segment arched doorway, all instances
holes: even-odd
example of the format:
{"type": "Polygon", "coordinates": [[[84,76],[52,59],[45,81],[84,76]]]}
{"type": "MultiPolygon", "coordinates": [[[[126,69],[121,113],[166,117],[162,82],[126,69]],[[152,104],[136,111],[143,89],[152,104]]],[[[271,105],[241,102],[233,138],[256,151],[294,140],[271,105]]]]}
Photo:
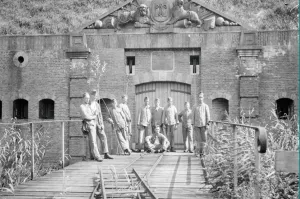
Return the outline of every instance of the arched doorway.
{"type": "MultiPolygon", "coordinates": [[[[163,106],[164,108],[167,104],[167,98],[172,96],[174,104],[176,107],[179,114],[184,108],[184,104],[185,100],[190,102],[191,91],[191,87],[189,84],[174,82],[149,82],[151,83],[146,83],[137,85],[136,88],[136,107],[135,112],[136,120],[137,122],[137,116],[138,116],[137,112],[138,110],[143,104],[144,97],[148,96],[150,100],[150,106],[153,107],[155,98],[160,98],[162,108],[163,106]]],[[[181,126],[181,122],[176,132],[175,133],[175,145],[176,149],[183,149],[182,124],[181,126]]],[[[137,142],[137,138],[135,138],[136,143],[137,142]]]]}

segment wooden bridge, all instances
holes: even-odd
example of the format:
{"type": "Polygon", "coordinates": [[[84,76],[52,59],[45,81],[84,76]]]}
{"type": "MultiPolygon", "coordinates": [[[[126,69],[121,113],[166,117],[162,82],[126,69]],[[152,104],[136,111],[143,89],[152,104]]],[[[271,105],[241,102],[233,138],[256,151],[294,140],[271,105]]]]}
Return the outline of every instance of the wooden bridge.
{"type": "Polygon", "coordinates": [[[89,161],[78,162],[40,178],[28,182],[17,187],[14,194],[8,193],[0,193],[0,198],[7,199],[58,198],[95,198],[94,196],[98,194],[98,198],[176,198],[180,199],[187,198],[196,198],[205,199],[212,198],[209,192],[209,186],[206,185],[201,164],[200,159],[191,154],[181,153],[165,153],[163,154],[133,154],[129,156],[114,156],[114,160],[104,160],[103,162],[89,161]]]}
{"type": "MultiPolygon", "coordinates": [[[[64,168],[65,150],[64,142],[65,122],[77,122],[73,120],[69,121],[33,122],[13,125],[30,125],[31,137],[31,169],[31,180],[16,187],[13,194],[8,192],[0,192],[0,199],[5,198],[9,199],[14,198],[18,199],[45,198],[150,198],[197,198],[202,199],[213,198],[209,191],[210,187],[207,176],[207,171],[204,165],[204,160],[196,157],[192,154],[188,153],[174,153],[152,154],[143,153],[133,154],[129,156],[120,155],[114,156],[114,160],[106,160],[102,162],[88,161],[78,162],[64,168]],[[34,179],[34,153],[35,149],[34,140],[35,136],[34,127],[34,123],[56,123],[61,122],[61,141],[62,145],[61,156],[63,169],[51,173],[43,177],[34,179]]],[[[255,169],[258,174],[256,177],[259,181],[260,157],[259,153],[266,153],[267,144],[267,136],[264,128],[240,124],[211,121],[211,127],[208,133],[214,142],[219,142],[213,138],[218,124],[231,126],[232,131],[233,149],[232,153],[233,157],[233,189],[236,193],[238,182],[238,165],[237,154],[238,150],[237,141],[237,128],[246,128],[255,130],[254,145],[255,165],[255,169]]],[[[254,198],[260,198],[260,186],[255,184],[255,194],[254,198]]]]}

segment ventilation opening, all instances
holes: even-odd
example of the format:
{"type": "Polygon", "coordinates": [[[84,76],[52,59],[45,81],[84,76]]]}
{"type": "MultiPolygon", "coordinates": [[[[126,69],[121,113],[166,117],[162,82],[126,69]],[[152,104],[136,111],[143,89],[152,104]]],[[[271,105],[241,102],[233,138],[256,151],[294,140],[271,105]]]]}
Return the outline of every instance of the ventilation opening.
{"type": "Polygon", "coordinates": [[[19,56],[18,59],[19,62],[22,63],[24,62],[24,57],[23,56],[19,56]]]}
{"type": "Polygon", "coordinates": [[[190,56],[190,66],[192,66],[192,74],[197,74],[198,73],[197,68],[198,65],[199,67],[199,56],[190,56]]]}
{"type": "Polygon", "coordinates": [[[39,118],[42,119],[54,119],[54,104],[55,104],[53,100],[49,99],[44,99],[39,102],[39,118]]]}
{"type": "Polygon", "coordinates": [[[128,56],[127,59],[128,72],[129,74],[133,74],[133,66],[135,66],[135,56],[128,56]]]}
{"type": "Polygon", "coordinates": [[[280,119],[284,119],[284,120],[292,117],[294,113],[294,101],[288,98],[282,98],[277,100],[276,101],[276,113],[278,118],[280,119]]]}
{"type": "Polygon", "coordinates": [[[15,101],[14,99],[13,106],[13,117],[19,119],[28,119],[28,101],[24,99],[16,99],[15,101]]]}
{"type": "Polygon", "coordinates": [[[227,117],[229,113],[229,101],[227,99],[221,98],[217,98],[212,101],[213,118],[213,119],[218,121],[227,120],[227,117]]]}

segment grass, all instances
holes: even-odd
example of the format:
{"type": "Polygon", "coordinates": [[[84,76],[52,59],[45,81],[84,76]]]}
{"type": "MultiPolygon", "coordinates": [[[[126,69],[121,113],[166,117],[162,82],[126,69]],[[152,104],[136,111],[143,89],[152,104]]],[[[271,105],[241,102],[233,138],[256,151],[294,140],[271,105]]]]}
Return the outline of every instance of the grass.
{"type": "MultiPolygon", "coordinates": [[[[68,33],[75,30],[83,24],[99,16],[105,12],[110,8],[126,1],[124,0],[39,0],[0,0],[0,35],[18,35],[49,34],[59,34],[68,33]]],[[[282,0],[253,0],[249,1],[235,0],[226,1],[222,0],[200,0],[221,11],[231,15],[246,22],[256,29],[271,30],[298,29],[298,3],[294,0],[285,1],[290,3],[288,6],[284,4],[282,0]]]]}
{"type": "MultiPolygon", "coordinates": [[[[31,179],[31,152],[32,148],[31,137],[29,129],[29,126],[24,126],[18,127],[12,124],[12,126],[7,128],[3,130],[3,135],[0,140],[0,173],[1,177],[0,184],[1,182],[0,191],[14,192],[14,187],[27,181],[31,179]]],[[[34,176],[41,176],[45,175],[53,170],[58,170],[61,166],[59,162],[55,163],[49,165],[45,160],[45,156],[47,152],[52,146],[51,138],[49,132],[46,128],[42,127],[35,130],[34,147],[34,163],[35,169],[34,176]]]]}

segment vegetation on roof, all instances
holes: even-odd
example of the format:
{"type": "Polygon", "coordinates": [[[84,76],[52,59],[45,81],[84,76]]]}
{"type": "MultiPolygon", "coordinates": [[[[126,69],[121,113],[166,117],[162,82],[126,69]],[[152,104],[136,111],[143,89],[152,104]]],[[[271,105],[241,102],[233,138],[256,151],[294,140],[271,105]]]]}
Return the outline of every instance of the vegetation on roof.
{"type": "MultiPolygon", "coordinates": [[[[34,34],[52,34],[67,33],[75,29],[81,25],[97,17],[104,13],[110,8],[126,1],[124,0],[12,0],[0,0],[0,35],[14,35],[19,34],[23,35],[34,34]]],[[[200,1],[208,4],[219,10],[243,20],[251,26],[257,29],[269,30],[280,29],[294,29],[298,28],[298,2],[294,0],[288,0],[284,1],[280,0],[253,0],[249,1],[245,0],[229,0],[225,1],[221,0],[200,0],[200,1]]]]}

